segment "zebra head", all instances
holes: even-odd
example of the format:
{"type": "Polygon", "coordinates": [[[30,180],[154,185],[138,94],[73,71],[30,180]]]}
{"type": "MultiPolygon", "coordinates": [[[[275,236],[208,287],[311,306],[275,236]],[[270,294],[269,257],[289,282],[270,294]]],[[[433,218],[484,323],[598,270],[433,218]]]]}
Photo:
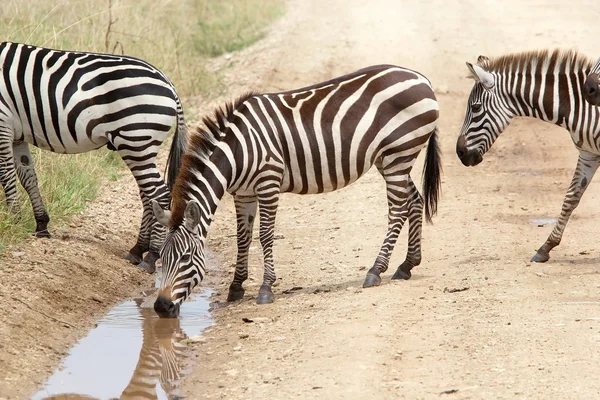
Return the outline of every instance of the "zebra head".
{"type": "Polygon", "coordinates": [[[503,97],[498,84],[499,75],[486,69],[489,61],[486,57],[480,56],[477,64],[466,63],[475,82],[469,97],[464,123],[456,146],[457,155],[465,166],[475,166],[483,160],[483,156],[491,147],[499,135],[508,125],[514,116],[503,97]]]}
{"type": "Polygon", "coordinates": [[[595,106],[600,106],[600,58],[599,58],[586,79],[584,86],[583,95],[586,101],[595,106]]]}
{"type": "MultiPolygon", "coordinates": [[[[199,225],[201,221],[201,209],[198,202],[191,200],[186,205],[183,221],[179,226],[170,227],[164,243],[160,250],[160,256],[162,263],[162,279],[158,297],[154,304],[154,309],[160,318],[178,318],[181,303],[189,296],[192,290],[202,279],[204,275],[205,252],[204,251],[205,239],[200,230],[199,225]]],[[[169,226],[170,212],[162,209],[157,202],[153,201],[152,205],[154,214],[158,221],[165,226],[169,226]]]]}

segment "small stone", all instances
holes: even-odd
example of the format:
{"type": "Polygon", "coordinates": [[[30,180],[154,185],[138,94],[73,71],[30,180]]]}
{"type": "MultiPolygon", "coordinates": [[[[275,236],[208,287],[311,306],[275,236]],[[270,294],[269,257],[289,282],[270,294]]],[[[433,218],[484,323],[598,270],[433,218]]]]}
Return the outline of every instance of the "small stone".
{"type": "Polygon", "coordinates": [[[239,338],[241,339],[245,339],[249,337],[249,334],[245,333],[239,333],[239,338]]]}
{"type": "Polygon", "coordinates": [[[232,349],[235,351],[241,351],[242,347],[243,346],[239,345],[235,347],[232,349]]]}
{"type": "Polygon", "coordinates": [[[25,252],[19,251],[14,251],[16,252],[12,252],[12,256],[15,258],[19,258],[25,256],[26,254],[25,252]]]}

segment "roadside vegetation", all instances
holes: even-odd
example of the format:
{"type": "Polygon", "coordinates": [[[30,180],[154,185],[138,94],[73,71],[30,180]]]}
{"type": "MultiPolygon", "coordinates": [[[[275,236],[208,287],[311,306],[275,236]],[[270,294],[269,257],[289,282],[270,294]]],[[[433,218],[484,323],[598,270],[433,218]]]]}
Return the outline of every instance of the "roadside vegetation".
{"type": "MultiPolygon", "coordinates": [[[[185,105],[185,97],[202,94],[207,97],[220,90],[218,72],[208,70],[205,65],[210,58],[247,47],[264,36],[270,23],[284,12],[284,0],[119,0],[3,0],[0,4],[0,41],[12,41],[59,49],[124,54],[144,59],[160,69],[173,81],[185,105]]],[[[32,148],[41,191],[52,221],[50,229],[67,220],[94,200],[102,184],[109,180],[116,180],[125,168],[117,154],[106,149],[79,155],[59,155],[32,148]]],[[[20,190],[21,213],[16,216],[9,214],[4,202],[3,192],[0,193],[0,253],[9,245],[21,240],[33,232],[35,225],[26,192],[20,190]]]]}

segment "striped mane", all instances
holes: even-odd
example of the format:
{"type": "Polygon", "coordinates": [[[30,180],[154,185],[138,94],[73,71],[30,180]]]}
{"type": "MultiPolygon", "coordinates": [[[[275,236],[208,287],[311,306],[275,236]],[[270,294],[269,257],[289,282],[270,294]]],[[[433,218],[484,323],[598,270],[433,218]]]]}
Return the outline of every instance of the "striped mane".
{"type": "Polygon", "coordinates": [[[172,200],[172,211],[170,221],[170,225],[172,228],[180,226],[183,220],[186,204],[186,199],[187,183],[191,181],[194,175],[202,172],[207,161],[220,141],[231,131],[226,129],[227,123],[232,121],[235,111],[247,100],[257,94],[253,92],[248,92],[232,102],[227,102],[223,107],[219,107],[215,109],[213,117],[205,116],[202,121],[206,128],[198,127],[195,133],[190,136],[187,150],[182,159],[182,164],[173,189],[172,200]]]}
{"type": "Polygon", "coordinates": [[[517,66],[521,72],[525,70],[524,66],[533,65],[543,65],[546,63],[549,65],[559,65],[560,73],[567,73],[583,69],[587,74],[591,69],[594,63],[588,57],[573,50],[566,50],[556,49],[554,50],[545,50],[524,52],[504,55],[490,60],[486,59],[478,61],[478,64],[490,72],[495,72],[504,73],[512,70],[514,72],[517,66]]]}

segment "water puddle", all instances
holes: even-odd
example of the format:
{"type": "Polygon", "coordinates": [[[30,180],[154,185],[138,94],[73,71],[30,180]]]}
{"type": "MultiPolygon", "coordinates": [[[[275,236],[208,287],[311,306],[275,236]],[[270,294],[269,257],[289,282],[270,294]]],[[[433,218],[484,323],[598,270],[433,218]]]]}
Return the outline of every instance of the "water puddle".
{"type": "Polygon", "coordinates": [[[205,290],[201,293],[195,294],[182,306],[180,319],[159,319],[150,305],[143,303],[143,299],[126,301],[110,310],[84,338],[71,349],[68,355],[32,399],[132,399],[147,398],[172,400],[178,397],[175,393],[180,377],[185,373],[187,352],[185,344],[180,342],[188,337],[200,334],[212,321],[209,311],[209,302],[210,290],[205,290]]]}
{"type": "Polygon", "coordinates": [[[530,222],[539,226],[542,226],[556,223],[558,219],[554,218],[530,218],[529,221],[530,222]]]}

